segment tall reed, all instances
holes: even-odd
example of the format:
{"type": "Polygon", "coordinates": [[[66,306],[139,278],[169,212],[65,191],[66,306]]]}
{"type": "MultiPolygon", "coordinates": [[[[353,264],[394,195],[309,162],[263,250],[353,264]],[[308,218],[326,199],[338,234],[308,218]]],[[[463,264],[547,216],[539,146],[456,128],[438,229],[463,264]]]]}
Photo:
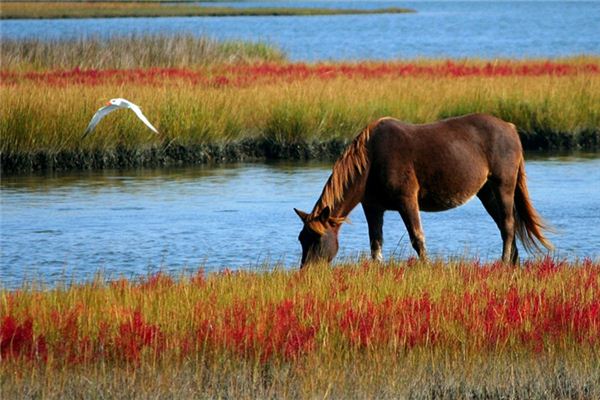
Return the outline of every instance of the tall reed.
{"type": "Polygon", "coordinates": [[[389,115],[408,122],[421,123],[471,112],[489,112],[516,124],[525,142],[539,140],[540,147],[559,147],[564,139],[567,146],[577,146],[582,138],[591,137],[592,145],[600,132],[600,80],[597,76],[579,75],[560,77],[465,77],[460,79],[443,77],[376,78],[370,79],[340,77],[324,80],[317,78],[295,81],[278,80],[240,86],[221,83],[221,77],[210,78],[207,84],[167,76],[149,84],[137,84],[135,79],[144,80],[141,74],[132,76],[133,82],[90,84],[44,84],[35,80],[3,85],[0,115],[1,150],[3,154],[25,154],[43,151],[52,154],[63,151],[126,149],[138,150],[159,145],[164,140],[185,146],[209,143],[226,143],[247,139],[266,139],[279,143],[303,143],[312,141],[345,140],[352,138],[365,124],[378,117],[389,115]],[[94,113],[106,100],[115,97],[124,97],[141,106],[149,119],[163,134],[162,139],[148,131],[133,114],[125,111],[114,112],[99,124],[96,132],[85,140],[80,140],[81,134],[94,113]]]}
{"type": "Polygon", "coordinates": [[[221,41],[202,36],[198,37],[190,34],[173,36],[159,35],[140,35],[116,36],[107,38],[93,37],[85,37],[73,39],[44,40],[38,39],[3,39],[0,43],[0,68],[5,69],[70,69],[74,68],[91,69],[123,69],[161,67],[196,67],[217,64],[230,63],[277,62],[285,60],[285,54],[276,47],[262,42],[238,41],[233,40],[221,41]]]}

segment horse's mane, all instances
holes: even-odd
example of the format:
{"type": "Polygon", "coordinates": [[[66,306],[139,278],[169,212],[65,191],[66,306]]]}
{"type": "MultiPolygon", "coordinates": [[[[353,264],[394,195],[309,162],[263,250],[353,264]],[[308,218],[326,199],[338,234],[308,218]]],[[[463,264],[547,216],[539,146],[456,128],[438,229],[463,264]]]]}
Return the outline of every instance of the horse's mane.
{"type": "Polygon", "coordinates": [[[321,195],[311,212],[311,216],[316,217],[324,208],[328,207],[332,208],[336,202],[343,200],[344,191],[351,184],[355,177],[359,176],[369,167],[369,159],[366,145],[370,138],[372,130],[385,118],[381,118],[372,122],[357,135],[334,164],[332,173],[324,187],[321,195]]]}

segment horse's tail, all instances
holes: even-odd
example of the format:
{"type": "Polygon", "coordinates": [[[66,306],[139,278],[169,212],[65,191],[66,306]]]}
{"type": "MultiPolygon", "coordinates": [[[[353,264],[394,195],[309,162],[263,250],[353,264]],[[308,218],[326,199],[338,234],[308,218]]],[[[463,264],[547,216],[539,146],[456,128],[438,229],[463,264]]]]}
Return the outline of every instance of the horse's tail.
{"type": "Polygon", "coordinates": [[[525,167],[523,157],[521,159],[518,172],[516,188],[514,198],[514,202],[516,234],[527,251],[541,251],[540,244],[549,250],[553,250],[553,245],[544,235],[543,231],[550,231],[550,228],[533,207],[528,192],[526,181],[525,167]]]}

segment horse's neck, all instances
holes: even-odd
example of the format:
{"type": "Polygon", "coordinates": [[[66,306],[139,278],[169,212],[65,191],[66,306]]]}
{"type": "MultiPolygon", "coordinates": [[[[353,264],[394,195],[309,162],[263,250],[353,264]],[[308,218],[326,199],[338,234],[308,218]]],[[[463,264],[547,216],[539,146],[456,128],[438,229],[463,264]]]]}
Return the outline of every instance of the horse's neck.
{"type": "Polygon", "coordinates": [[[367,143],[370,137],[371,131],[381,120],[378,120],[368,126],[354,139],[334,165],[332,173],[328,180],[318,201],[313,209],[312,214],[316,215],[325,208],[329,206],[332,216],[337,217],[346,217],[362,198],[365,186],[366,179],[370,166],[367,149],[367,143]]]}
{"type": "Polygon", "coordinates": [[[317,214],[326,207],[330,207],[331,217],[342,218],[346,218],[349,213],[356,207],[363,197],[366,177],[366,170],[355,176],[350,180],[337,187],[334,183],[336,177],[333,173],[329,178],[320,197],[313,208],[312,214],[317,214]]]}

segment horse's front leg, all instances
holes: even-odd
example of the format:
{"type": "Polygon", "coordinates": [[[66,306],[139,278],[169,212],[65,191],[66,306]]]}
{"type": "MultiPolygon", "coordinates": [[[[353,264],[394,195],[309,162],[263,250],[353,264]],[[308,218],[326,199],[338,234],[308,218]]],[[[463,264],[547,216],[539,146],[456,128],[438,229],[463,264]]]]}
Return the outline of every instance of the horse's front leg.
{"type": "Polygon", "coordinates": [[[419,208],[416,194],[413,196],[408,196],[401,199],[399,210],[408,232],[412,246],[415,250],[421,259],[427,259],[425,243],[425,238],[420,219],[419,208]]]}
{"type": "Polygon", "coordinates": [[[383,239],[383,231],[382,233],[384,209],[376,207],[362,204],[368,225],[372,260],[383,261],[382,251],[383,239]]]}

